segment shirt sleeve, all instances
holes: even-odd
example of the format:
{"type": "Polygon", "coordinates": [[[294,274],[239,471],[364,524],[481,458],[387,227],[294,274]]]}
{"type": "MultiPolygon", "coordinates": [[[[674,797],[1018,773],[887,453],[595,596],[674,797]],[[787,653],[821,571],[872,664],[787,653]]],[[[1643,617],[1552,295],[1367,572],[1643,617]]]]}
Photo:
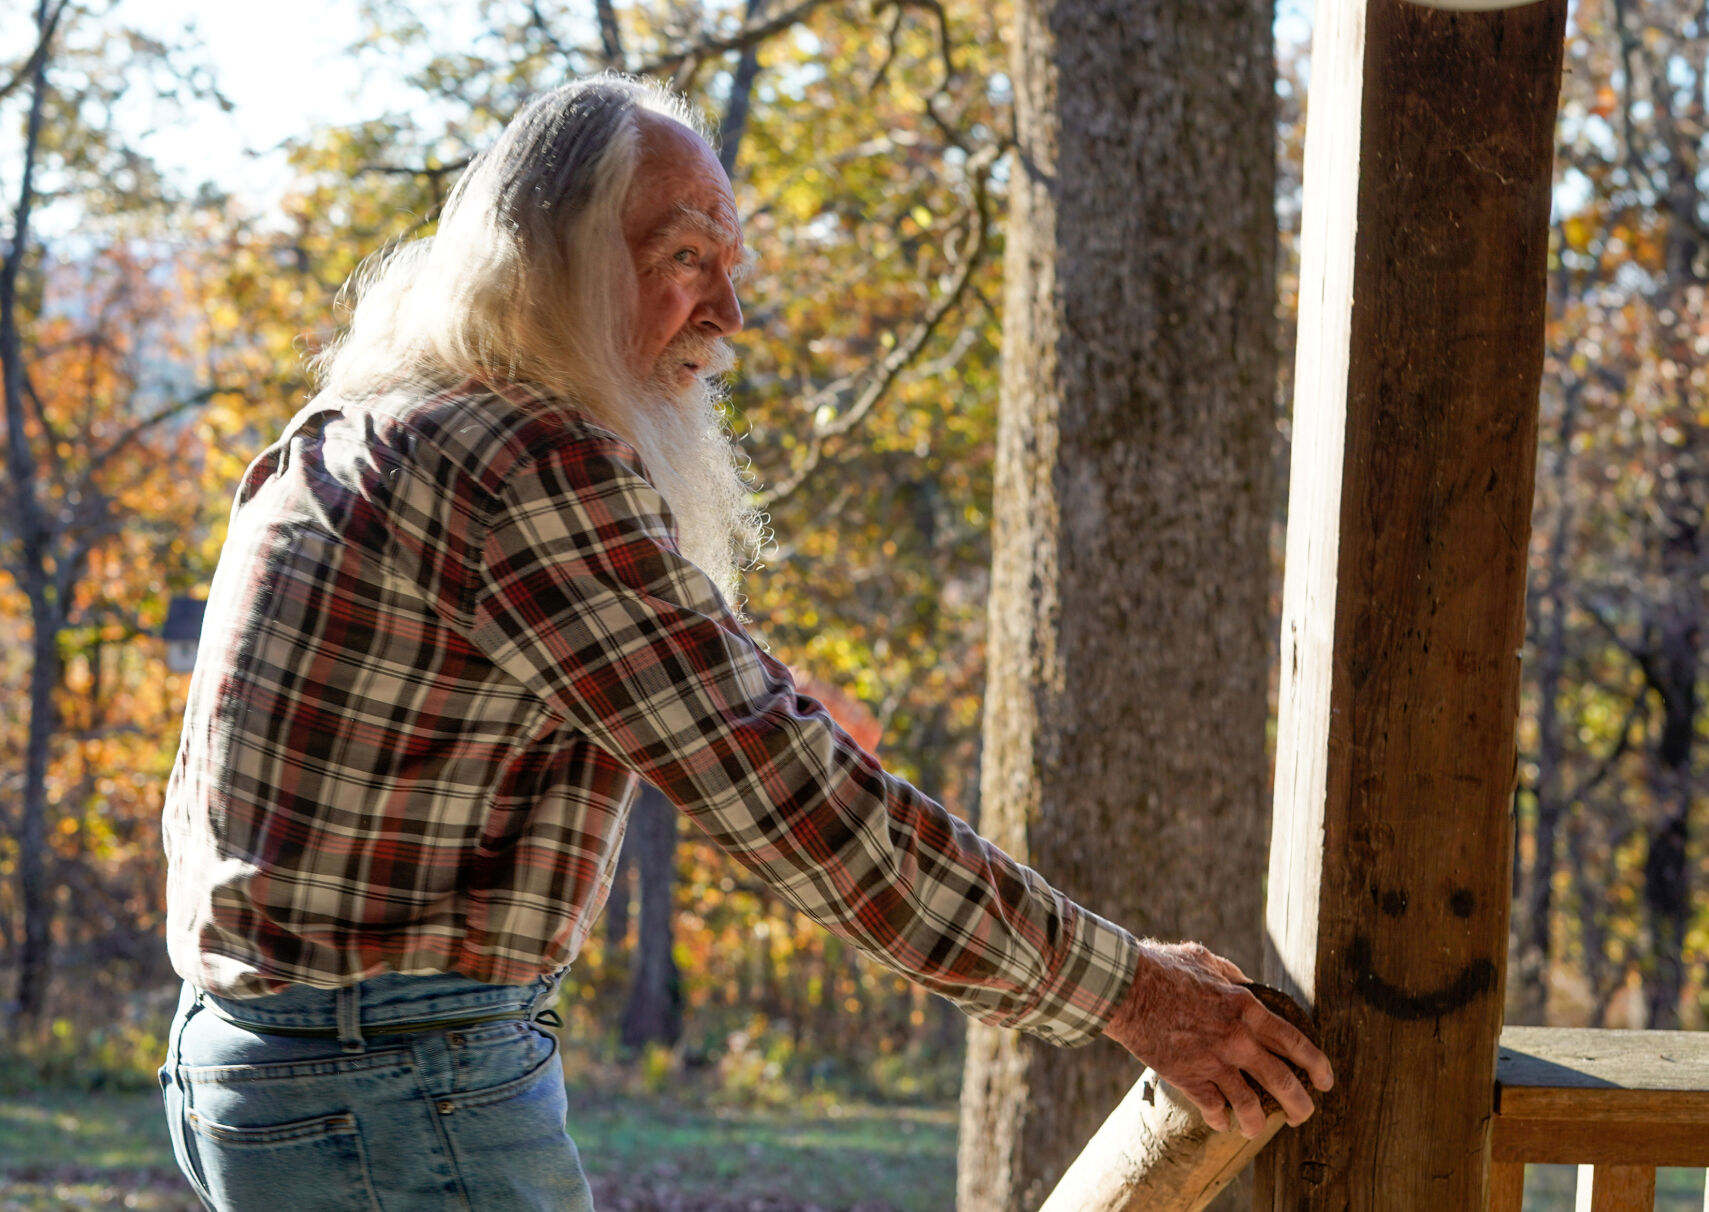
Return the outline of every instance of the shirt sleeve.
{"type": "Polygon", "coordinates": [[[838,727],[818,702],[797,693],[786,668],[759,650],[702,571],[677,553],[665,503],[647,481],[632,449],[613,437],[581,429],[510,475],[489,527],[475,585],[473,642],[565,719],[657,787],[716,842],[803,912],[862,950],[988,1023],[1022,1029],[1059,1043],[1083,1043],[1101,1032],[1128,989],[1138,962],[1137,944],[1129,933],[1081,908],[905,781],[889,774],[838,727]]]}

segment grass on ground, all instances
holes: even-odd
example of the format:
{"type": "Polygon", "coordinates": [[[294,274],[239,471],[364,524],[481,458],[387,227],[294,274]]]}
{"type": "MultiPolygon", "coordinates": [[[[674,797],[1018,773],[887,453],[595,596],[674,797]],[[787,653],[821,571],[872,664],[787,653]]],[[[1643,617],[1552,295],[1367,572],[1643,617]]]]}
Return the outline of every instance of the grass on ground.
{"type": "MultiPolygon", "coordinates": [[[[954,1199],[955,1125],[953,1109],[834,1104],[808,1112],[682,1106],[657,1097],[584,1088],[571,1088],[570,1124],[603,1212],[944,1212],[954,1199]]],[[[0,1212],[74,1212],[127,1209],[143,1212],[197,1212],[199,1206],[176,1171],[157,1096],[150,1092],[56,1089],[0,1098],[0,1212]]],[[[1568,1212],[1574,1205],[1574,1167],[1531,1167],[1524,1212],[1568,1212]]],[[[1657,1212],[1702,1212],[1705,1171],[1665,1168],[1658,1173],[1657,1212]]]]}
{"type": "MultiPolygon", "coordinates": [[[[570,1124],[603,1212],[939,1212],[953,1205],[955,1126],[951,1109],[838,1106],[806,1116],[777,1111],[686,1108],[655,1098],[572,1089],[570,1124]]],[[[142,1212],[193,1212],[199,1206],[176,1172],[157,1096],[147,1092],[49,1090],[0,1100],[0,1212],[38,1212],[91,1209],[138,1209],[142,1212]]]]}

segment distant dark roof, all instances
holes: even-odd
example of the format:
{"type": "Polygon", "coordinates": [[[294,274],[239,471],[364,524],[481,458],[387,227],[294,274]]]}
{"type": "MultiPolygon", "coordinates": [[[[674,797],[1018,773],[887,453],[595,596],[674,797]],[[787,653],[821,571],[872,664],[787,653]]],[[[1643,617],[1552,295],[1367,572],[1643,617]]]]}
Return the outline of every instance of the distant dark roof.
{"type": "Polygon", "coordinates": [[[162,631],[163,638],[169,641],[198,641],[207,604],[205,600],[185,597],[175,597],[170,600],[167,618],[162,631]]]}

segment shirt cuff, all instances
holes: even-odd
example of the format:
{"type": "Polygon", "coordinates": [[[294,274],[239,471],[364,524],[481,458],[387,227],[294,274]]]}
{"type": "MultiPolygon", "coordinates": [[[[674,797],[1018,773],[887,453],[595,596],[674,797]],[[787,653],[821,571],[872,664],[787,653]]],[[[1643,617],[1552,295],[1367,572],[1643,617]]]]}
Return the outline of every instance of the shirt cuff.
{"type": "Polygon", "coordinates": [[[1136,976],[1140,955],[1139,942],[1130,932],[1075,905],[1070,921],[1071,937],[1061,951],[1062,958],[1034,1000],[1024,1010],[1004,1018],[999,1025],[1026,1031],[1059,1045],[1079,1046],[1099,1037],[1125,999],[1136,976]]]}

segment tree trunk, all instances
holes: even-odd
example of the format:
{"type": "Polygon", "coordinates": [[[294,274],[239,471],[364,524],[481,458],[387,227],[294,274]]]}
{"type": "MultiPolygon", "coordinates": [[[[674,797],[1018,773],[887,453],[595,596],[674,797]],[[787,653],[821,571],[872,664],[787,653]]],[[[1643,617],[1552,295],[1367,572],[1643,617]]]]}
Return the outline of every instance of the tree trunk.
{"type": "MultiPolygon", "coordinates": [[[[741,142],[746,129],[753,86],[758,73],[757,43],[743,49],[733,76],[728,100],[719,130],[719,160],[727,175],[733,179],[741,142]]],[[[763,15],[767,0],[748,0],[743,25],[755,22],[763,15]]]]}
{"type": "Polygon", "coordinates": [[[46,780],[51,741],[55,728],[53,694],[58,678],[57,647],[65,603],[54,592],[48,552],[51,535],[38,494],[38,465],[30,445],[23,405],[22,339],[18,308],[18,281],[30,240],[34,166],[44,118],[45,74],[57,13],[50,17],[46,0],[39,0],[36,16],[39,52],[31,72],[31,88],[18,201],[13,217],[10,246],[0,269],[0,388],[4,394],[6,470],[11,481],[9,505],[20,536],[12,573],[29,599],[34,632],[30,681],[30,709],[19,837],[18,877],[23,926],[15,999],[21,1021],[34,1022],[44,1008],[51,936],[51,906],[46,876],[46,780]]]}
{"type": "Polygon", "coordinates": [[[630,989],[619,1037],[624,1047],[637,1048],[649,1043],[674,1044],[681,1036],[683,1027],[680,976],[673,956],[673,896],[677,834],[676,809],[661,793],[646,785],[632,810],[629,828],[640,882],[640,914],[630,989]]]}
{"type": "Polygon", "coordinates": [[[52,906],[46,871],[46,776],[55,721],[53,694],[57,680],[57,614],[41,589],[30,594],[36,638],[33,643],[30,683],[30,715],[26,747],[24,792],[19,836],[18,875],[23,926],[15,998],[20,1018],[27,1023],[38,1019],[44,1009],[50,957],[52,906]]]}
{"type": "MultiPolygon", "coordinates": [[[[1272,6],[1262,0],[1224,0],[1202,5],[1022,0],[1012,43],[1018,142],[1012,182],[982,794],[982,832],[1090,909],[1145,935],[1197,938],[1256,971],[1265,839],[1268,524],[1275,379],[1272,6]]],[[[1075,1053],[977,1024],[970,1030],[962,1109],[958,1204],[961,1212],[1033,1210],[1140,1074],[1142,1067],[1105,1041],[1075,1053]]]]}
{"type": "Polygon", "coordinates": [[[1565,386],[1558,433],[1549,453],[1550,507],[1554,512],[1544,567],[1540,571],[1536,617],[1531,620],[1538,719],[1538,740],[1533,857],[1525,888],[1524,912],[1518,916],[1522,933],[1517,956],[1515,1024],[1543,1025],[1545,1019],[1549,972],[1552,961],[1553,884],[1561,822],[1566,806],[1564,779],[1566,748],[1559,701],[1567,663],[1566,620],[1569,584],[1567,546],[1573,518],[1569,478],[1572,442],[1584,383],[1578,380],[1565,386]]]}
{"type": "Polygon", "coordinates": [[[635,865],[634,855],[635,837],[632,827],[625,835],[620,847],[604,917],[606,944],[606,965],[612,963],[618,954],[628,946],[631,914],[631,888],[635,865]]]}
{"type": "Polygon", "coordinates": [[[1684,958],[1685,938],[1691,912],[1690,869],[1687,858],[1692,791],[1692,752],[1698,714],[1698,683],[1703,608],[1693,586],[1686,588],[1679,601],[1664,609],[1659,623],[1651,629],[1655,639],[1643,663],[1647,679],[1661,701],[1663,713],[1662,733],[1653,753],[1652,780],[1658,815],[1649,829],[1644,876],[1644,898],[1650,936],[1651,964],[1646,979],[1647,1026],[1658,1031],[1680,1027],[1679,1005],[1685,982],[1684,958]]]}

